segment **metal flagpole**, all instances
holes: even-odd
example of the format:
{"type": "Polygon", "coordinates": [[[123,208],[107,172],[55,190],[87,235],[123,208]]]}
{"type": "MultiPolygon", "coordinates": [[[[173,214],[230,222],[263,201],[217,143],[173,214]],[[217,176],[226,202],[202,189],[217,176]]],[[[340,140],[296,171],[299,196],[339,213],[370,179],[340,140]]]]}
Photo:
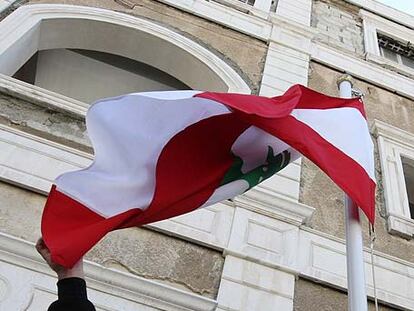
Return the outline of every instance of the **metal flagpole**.
{"type": "MultiPolygon", "coordinates": [[[[346,242],[347,270],[348,296],[348,311],[367,311],[367,297],[366,293],[364,269],[362,232],[361,227],[359,213],[359,209],[349,196],[345,195],[346,242]]],[[[350,75],[346,75],[337,80],[341,98],[352,98],[352,84],[350,75]]]]}

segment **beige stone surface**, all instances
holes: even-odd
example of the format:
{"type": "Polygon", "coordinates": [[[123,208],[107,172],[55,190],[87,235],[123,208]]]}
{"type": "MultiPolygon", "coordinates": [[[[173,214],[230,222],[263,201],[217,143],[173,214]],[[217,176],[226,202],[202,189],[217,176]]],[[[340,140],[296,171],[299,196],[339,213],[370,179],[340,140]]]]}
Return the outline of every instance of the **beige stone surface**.
{"type": "MultiPolygon", "coordinates": [[[[308,160],[304,159],[302,163],[300,201],[316,208],[311,224],[312,228],[343,238],[345,234],[344,221],[343,193],[324,173],[308,160]]],[[[414,134],[414,102],[408,99],[362,81],[354,79],[355,87],[363,91],[365,95],[364,100],[369,124],[375,119],[383,121],[410,132],[414,134]]],[[[384,199],[381,181],[381,173],[379,159],[376,152],[376,172],[377,184],[376,207],[376,223],[375,227],[377,238],[375,245],[376,250],[407,260],[414,262],[414,240],[408,241],[402,238],[388,233],[385,220],[384,199]]],[[[316,90],[332,96],[339,96],[336,82],[341,73],[316,63],[311,63],[309,82],[309,87],[316,90]]],[[[364,216],[363,219],[365,245],[368,245],[368,224],[364,216]]]]}
{"type": "Polygon", "coordinates": [[[246,81],[255,93],[257,93],[264,65],[267,48],[266,43],[229,29],[181,11],[153,0],[127,1],[133,3],[133,9],[129,6],[119,4],[126,1],[98,0],[30,0],[28,4],[41,3],[58,3],[91,6],[114,10],[146,18],[164,26],[172,29],[197,42],[215,53],[233,67],[246,81]]]}
{"type": "Polygon", "coordinates": [[[142,228],[131,228],[110,233],[94,248],[88,254],[85,258],[106,266],[120,269],[144,277],[180,287],[212,298],[216,297],[223,267],[224,259],[221,253],[175,238],[142,228]]]}
{"type": "MultiPolygon", "coordinates": [[[[181,289],[197,293],[212,298],[216,297],[224,262],[222,253],[156,232],[141,228],[131,228],[110,233],[87,254],[86,259],[96,262],[105,266],[117,269],[168,284],[181,289]]],[[[0,224],[1,232],[15,236],[32,242],[36,241],[41,234],[40,230],[41,216],[46,197],[35,193],[0,181],[0,224]]]]}
{"type": "MultiPolygon", "coordinates": [[[[303,279],[299,278],[295,283],[294,311],[344,311],[348,310],[347,305],[347,297],[346,293],[322,285],[303,279]]],[[[379,307],[379,311],[389,311],[398,310],[386,306],[380,305],[379,307]]],[[[375,305],[370,301],[368,309],[370,311],[375,311],[375,305]]]]}
{"type": "Polygon", "coordinates": [[[45,202],[45,197],[35,193],[0,181],[0,224],[1,232],[8,234],[33,242],[35,242],[41,234],[40,231],[40,222],[44,204],[45,202]]]}

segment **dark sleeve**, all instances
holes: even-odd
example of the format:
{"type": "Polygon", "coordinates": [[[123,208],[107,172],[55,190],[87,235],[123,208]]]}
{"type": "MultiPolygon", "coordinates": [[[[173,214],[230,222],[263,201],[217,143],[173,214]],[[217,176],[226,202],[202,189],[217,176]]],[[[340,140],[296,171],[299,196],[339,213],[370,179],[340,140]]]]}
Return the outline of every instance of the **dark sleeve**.
{"type": "Polygon", "coordinates": [[[93,305],[87,298],[86,284],[84,280],[80,278],[69,278],[58,281],[57,285],[58,289],[58,300],[52,303],[48,309],[48,311],[96,311],[93,305]]]}

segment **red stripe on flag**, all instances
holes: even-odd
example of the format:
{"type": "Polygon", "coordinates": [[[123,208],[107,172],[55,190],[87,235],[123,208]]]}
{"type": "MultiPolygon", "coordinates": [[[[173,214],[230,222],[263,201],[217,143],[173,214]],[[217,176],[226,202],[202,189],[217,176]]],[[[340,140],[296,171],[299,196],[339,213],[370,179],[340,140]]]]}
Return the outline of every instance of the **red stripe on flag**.
{"type": "Polygon", "coordinates": [[[195,97],[203,98],[213,100],[235,109],[244,113],[251,114],[267,118],[278,118],[287,116],[291,113],[293,109],[324,109],[343,108],[347,107],[357,109],[366,119],[366,115],[363,104],[360,100],[355,98],[351,99],[344,99],[326,96],[301,85],[294,85],[287,90],[283,95],[270,98],[261,96],[225,93],[221,93],[207,92],[196,94],[195,97]]]}
{"type": "Polygon", "coordinates": [[[279,138],[304,155],[317,165],[340,187],[348,194],[363,211],[366,215],[371,223],[374,223],[375,217],[375,190],[376,184],[369,176],[362,166],[326,140],[310,127],[291,116],[275,120],[262,118],[254,116],[249,116],[243,115],[242,118],[256,126],[279,138]]]}
{"type": "MultiPolygon", "coordinates": [[[[298,102],[295,109],[321,109],[348,108],[354,108],[360,111],[360,112],[366,120],[366,115],[363,103],[360,99],[356,98],[347,99],[327,96],[305,87],[301,85],[294,85],[285,93],[291,92],[298,87],[300,89],[301,95],[298,100],[298,102]]],[[[274,97],[274,99],[278,99],[278,97],[274,97]]]]}
{"type": "Polygon", "coordinates": [[[270,98],[261,96],[241,94],[205,92],[197,94],[194,97],[209,99],[223,104],[229,107],[245,113],[257,115],[263,117],[274,118],[278,118],[286,116],[290,114],[297,104],[298,93],[299,89],[293,89],[289,94],[285,93],[283,100],[279,100],[277,98],[270,98]]]}
{"type": "Polygon", "coordinates": [[[107,219],[99,215],[80,203],[57,190],[54,184],[51,190],[43,212],[41,229],[43,238],[51,253],[52,261],[65,267],[70,268],[94,245],[108,232],[122,226],[125,221],[140,214],[141,210],[135,209],[131,210],[107,219]]]}

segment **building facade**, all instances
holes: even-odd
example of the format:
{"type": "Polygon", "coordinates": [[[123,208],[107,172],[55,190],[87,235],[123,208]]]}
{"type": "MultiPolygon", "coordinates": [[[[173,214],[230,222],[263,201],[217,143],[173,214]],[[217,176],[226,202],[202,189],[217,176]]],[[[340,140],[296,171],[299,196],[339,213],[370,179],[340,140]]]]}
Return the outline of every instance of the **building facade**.
{"type": "MultiPolygon", "coordinates": [[[[94,156],[83,120],[90,102],[99,98],[140,91],[191,89],[277,96],[294,84],[299,83],[329,95],[338,96],[337,80],[345,73],[352,76],[354,87],[363,93],[368,120],[375,147],[377,187],[376,204],[376,238],[372,261],[369,248],[368,223],[363,217],[365,252],[365,275],[371,310],[374,294],[373,269],[375,273],[380,310],[414,310],[414,44],[414,17],[370,0],[26,0],[0,0],[0,310],[45,310],[56,297],[56,278],[34,249],[34,243],[40,235],[41,212],[52,182],[60,173],[86,167],[94,156]]],[[[275,176],[241,196],[180,217],[138,228],[131,228],[110,233],[87,254],[85,266],[90,298],[100,311],[158,310],[175,311],[286,311],[347,310],[343,194],[324,173],[308,160],[304,158],[290,165],[275,176]]]]}

